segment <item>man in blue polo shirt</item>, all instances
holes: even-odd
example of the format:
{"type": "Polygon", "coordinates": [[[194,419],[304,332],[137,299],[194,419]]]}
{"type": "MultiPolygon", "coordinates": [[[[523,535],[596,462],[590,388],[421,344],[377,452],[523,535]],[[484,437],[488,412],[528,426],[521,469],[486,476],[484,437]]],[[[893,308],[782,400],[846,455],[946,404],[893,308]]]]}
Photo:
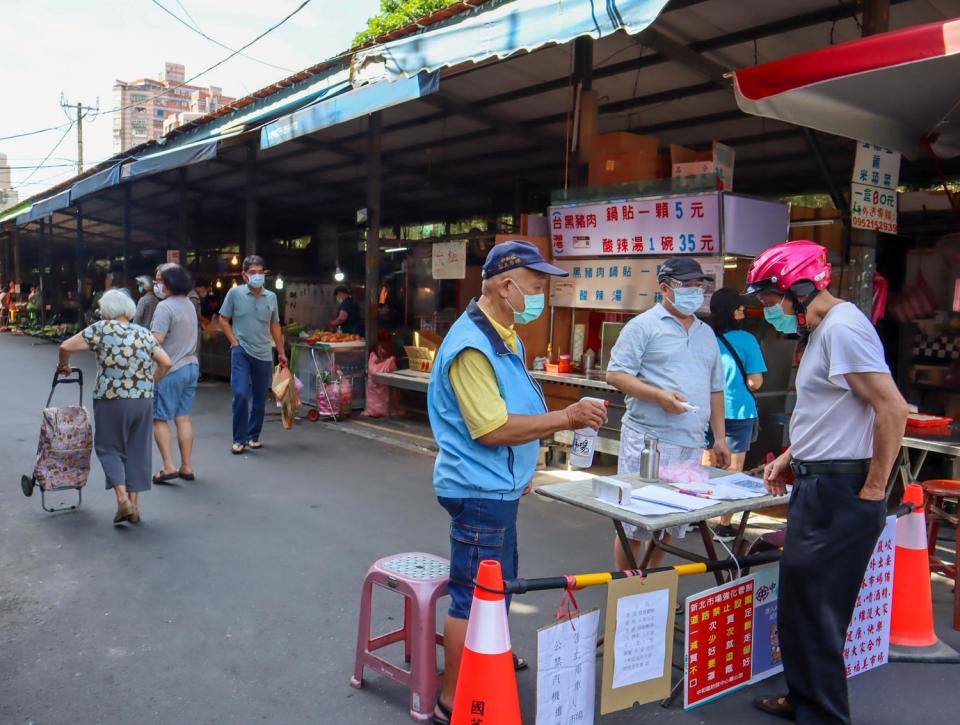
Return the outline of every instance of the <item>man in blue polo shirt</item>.
{"type": "MultiPolygon", "coordinates": [[[[715,335],[711,328],[694,315],[705,302],[705,284],[711,280],[694,258],[678,256],[667,260],[658,270],[659,291],[662,301],[627,323],[612,350],[605,380],[626,395],[627,414],[623,417],[618,474],[637,473],[646,434],[651,433],[659,437],[662,464],[669,458],[700,463],[705,443],[705,431],[709,422],[714,434],[714,466],[727,468],[731,455],[725,439],[724,372],[715,335]]],[[[629,525],[624,525],[635,560],[645,532],[629,525]]],[[[635,568],[618,540],[614,540],[615,565],[619,569],[635,568]]],[[[654,552],[650,565],[657,566],[662,557],[662,549],[654,552]]]]}
{"type": "MultiPolygon", "coordinates": [[[[540,387],[526,372],[524,347],[513,326],[534,321],[542,313],[549,276],[566,276],[566,272],[546,262],[535,244],[513,240],[493,247],[484,265],[481,298],[472,302],[448,332],[437,354],[428,391],[428,411],[433,432],[440,448],[434,471],[434,486],[439,502],[450,515],[450,606],[444,629],[445,666],[443,684],[434,715],[434,723],[449,723],[473,593],[473,582],[481,559],[500,560],[505,578],[516,577],[518,561],[516,521],[520,497],[530,488],[539,452],[540,440],[558,431],[589,427],[597,429],[607,420],[603,404],[582,400],[560,411],[548,412],[540,387]]],[[[515,658],[518,670],[526,664],[515,658]]]]}
{"type": "Polygon", "coordinates": [[[277,349],[278,361],[281,367],[287,366],[276,296],[273,292],[265,289],[265,262],[260,256],[250,255],[243,260],[242,269],[246,284],[231,288],[227,294],[220,310],[220,325],[231,346],[231,387],[233,395],[233,454],[241,454],[248,448],[256,450],[262,447],[260,438],[265,412],[264,408],[273,364],[273,346],[277,349]]]}

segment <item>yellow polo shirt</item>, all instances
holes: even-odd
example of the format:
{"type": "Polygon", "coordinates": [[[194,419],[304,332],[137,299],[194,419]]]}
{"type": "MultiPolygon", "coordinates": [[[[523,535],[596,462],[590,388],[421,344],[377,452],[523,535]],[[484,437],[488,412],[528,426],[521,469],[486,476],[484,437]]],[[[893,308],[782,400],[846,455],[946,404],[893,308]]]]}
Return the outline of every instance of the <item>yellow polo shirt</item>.
{"type": "MultiPolygon", "coordinates": [[[[467,348],[458,355],[450,366],[449,375],[450,382],[456,396],[458,404],[471,436],[475,440],[495,430],[505,424],[508,419],[506,404],[501,396],[495,372],[487,357],[477,349],[467,348]]],[[[510,350],[516,353],[518,349],[517,332],[513,327],[504,327],[484,312],[488,320],[510,350]]]]}

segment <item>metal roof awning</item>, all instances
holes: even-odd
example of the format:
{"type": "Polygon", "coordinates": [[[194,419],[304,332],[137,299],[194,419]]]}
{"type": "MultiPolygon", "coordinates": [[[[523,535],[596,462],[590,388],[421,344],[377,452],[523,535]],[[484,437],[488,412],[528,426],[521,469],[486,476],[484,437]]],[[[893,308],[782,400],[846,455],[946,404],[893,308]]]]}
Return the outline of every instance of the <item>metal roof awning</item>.
{"type": "Polygon", "coordinates": [[[439,88],[439,73],[421,73],[415,76],[393,83],[377,83],[363,86],[287,115],[263,127],[260,136],[260,149],[267,149],[296,138],[358,118],[380,110],[436,93],[439,88]]]}
{"type": "Polygon", "coordinates": [[[118,185],[120,181],[120,171],[121,163],[118,162],[108,168],[104,169],[78,181],[71,188],[71,201],[76,201],[83,197],[101,190],[107,188],[118,185]]]}
{"type": "Polygon", "coordinates": [[[935,152],[948,158],[960,154],[960,18],[910,27],[804,53],[734,72],[736,95],[738,106],[745,112],[895,149],[912,158],[929,142],[935,152]]]}
{"type": "Polygon", "coordinates": [[[51,197],[35,203],[25,215],[27,217],[26,221],[31,221],[45,217],[51,214],[55,211],[66,208],[70,206],[71,200],[70,190],[68,189],[51,197]]]}
{"type": "Polygon", "coordinates": [[[143,157],[124,164],[121,169],[120,177],[123,183],[138,177],[154,174],[205,161],[216,159],[218,140],[210,140],[188,146],[184,146],[143,157]]]}
{"type": "Polygon", "coordinates": [[[376,82],[411,77],[423,71],[433,71],[467,62],[478,62],[491,58],[504,58],[522,50],[531,51],[551,43],[562,44],[585,34],[599,39],[621,30],[634,34],[646,29],[657,17],[667,4],[667,0],[594,0],[578,2],[559,0],[514,0],[495,9],[479,13],[459,22],[400,39],[359,52],[353,62],[353,81],[358,82],[376,82]]]}

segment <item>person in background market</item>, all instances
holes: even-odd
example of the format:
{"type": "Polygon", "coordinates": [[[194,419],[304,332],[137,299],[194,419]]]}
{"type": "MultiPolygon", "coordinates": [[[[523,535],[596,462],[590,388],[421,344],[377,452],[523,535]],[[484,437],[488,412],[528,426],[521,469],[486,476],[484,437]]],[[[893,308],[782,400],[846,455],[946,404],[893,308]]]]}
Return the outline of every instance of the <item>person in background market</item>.
{"type": "Polygon", "coordinates": [[[0,327],[6,327],[9,323],[9,308],[11,303],[10,298],[10,292],[8,292],[7,284],[0,286],[0,327]]]}
{"type": "MultiPolygon", "coordinates": [[[[767,369],[759,343],[751,333],[741,329],[747,301],[737,290],[725,287],[718,290],[711,295],[709,323],[717,338],[725,380],[725,418],[726,440],[731,453],[728,471],[739,472],[743,470],[746,456],[758,430],[759,414],[754,393],[762,386],[764,373],[767,369]]],[[[737,531],[732,525],[732,515],[721,516],[719,527],[714,528],[714,538],[723,542],[734,541],[737,531]]],[[[707,450],[704,456],[704,465],[714,466],[712,451],[707,450]]],[[[707,429],[707,447],[712,449],[714,440],[712,429],[707,429]]]]}
{"type": "Polygon", "coordinates": [[[338,305],[338,316],[329,322],[332,329],[338,329],[344,333],[360,335],[364,335],[364,324],[360,308],[353,299],[348,289],[344,286],[338,286],[334,292],[338,305]]]}
{"type": "Polygon", "coordinates": [[[153,483],[163,483],[179,478],[190,481],[196,480],[191,461],[194,439],[192,422],[190,417],[199,379],[199,361],[197,354],[199,339],[196,308],[188,296],[193,290],[193,283],[187,271],[177,264],[165,268],[162,274],[162,301],[157,305],[150,330],[172,360],[171,370],[156,386],[153,419],[154,437],[163,462],[161,470],[153,476],[153,483]],[[175,425],[180,456],[180,466],[174,464],[170,426],[171,420],[175,425]]]}
{"type": "Polygon", "coordinates": [[[229,289],[219,313],[219,323],[231,346],[231,386],[233,397],[233,454],[241,454],[248,448],[256,450],[262,447],[260,439],[264,416],[264,408],[273,365],[273,346],[276,346],[280,367],[287,368],[288,361],[285,353],[276,295],[265,288],[265,262],[260,256],[250,255],[244,259],[242,265],[244,284],[229,289]]]}
{"type": "Polygon", "coordinates": [[[800,334],[803,349],[796,379],[797,400],[790,422],[791,447],[766,467],[763,479],[770,494],[783,495],[789,470],[794,473],[778,592],[778,630],[788,694],[758,699],[754,704],[765,712],[801,723],[851,723],[843,647],[864,573],[886,519],[886,483],[900,448],[909,410],[886,366],[882,344],[872,324],[854,304],[836,298],[827,290],[832,270],[825,248],[809,240],[780,244],[759,255],[748,270],[746,291],[760,298],[766,319],[778,332],[800,334]]]}
{"type": "MultiPolygon", "coordinates": [[[[708,422],[717,435],[712,447],[713,459],[718,467],[725,468],[729,465],[730,452],[726,442],[723,369],[715,336],[711,328],[694,314],[704,305],[706,283],[711,280],[694,258],[677,256],[669,259],[658,270],[659,291],[663,301],[627,322],[612,350],[605,380],[626,396],[627,412],[622,421],[621,448],[618,460],[618,474],[637,473],[640,469],[640,455],[648,432],[659,437],[663,465],[668,458],[666,446],[678,457],[700,464],[705,443],[705,432],[708,422]]],[[[640,543],[650,535],[630,525],[624,525],[635,560],[639,557],[640,543]]],[[[614,538],[614,557],[617,570],[632,568],[618,538],[614,538]]],[[[658,566],[664,553],[657,549],[652,552],[650,566],[658,566]]],[[[683,535],[687,527],[679,527],[672,534],[683,535]]],[[[665,532],[662,539],[668,542],[671,534],[665,532]]]]}
{"type": "Polygon", "coordinates": [[[117,510],[113,523],[140,523],[139,494],[151,488],[153,398],[156,382],[162,379],[171,366],[171,359],[148,331],[130,322],[136,309],[131,296],[120,290],[108,290],[101,298],[99,307],[101,319],[62,343],[59,350],[59,371],[69,375],[71,353],[92,350],[97,357],[97,374],[93,397],[94,427],[94,448],[105,473],[107,490],[113,488],[117,501],[117,510]]]}
{"type": "Polygon", "coordinates": [[[41,317],[43,306],[43,297],[39,287],[34,286],[30,288],[27,300],[27,310],[31,321],[38,321],[41,317]]]}
{"type": "MultiPolygon", "coordinates": [[[[548,412],[540,386],[527,374],[524,349],[514,326],[532,322],[542,314],[549,276],[567,276],[566,272],[546,262],[536,245],[514,240],[494,246],[484,264],[481,298],[471,302],[449,331],[437,353],[428,390],[428,409],[431,426],[440,449],[434,469],[434,488],[440,504],[450,516],[450,605],[444,628],[444,676],[434,715],[434,723],[449,723],[478,566],[483,559],[500,560],[505,579],[517,576],[518,559],[516,522],[520,497],[530,489],[539,453],[541,439],[558,431],[589,427],[597,429],[606,421],[605,407],[594,401],[579,401],[560,411],[548,412]]],[[[528,664],[515,656],[515,667],[522,670],[528,664]]]]}
{"type": "Polygon", "coordinates": [[[138,301],[133,322],[150,330],[155,309],[161,300],[162,288],[161,275],[168,262],[157,266],[155,270],[153,280],[145,275],[137,278],[138,288],[142,284],[147,288],[142,295],[138,301]]]}

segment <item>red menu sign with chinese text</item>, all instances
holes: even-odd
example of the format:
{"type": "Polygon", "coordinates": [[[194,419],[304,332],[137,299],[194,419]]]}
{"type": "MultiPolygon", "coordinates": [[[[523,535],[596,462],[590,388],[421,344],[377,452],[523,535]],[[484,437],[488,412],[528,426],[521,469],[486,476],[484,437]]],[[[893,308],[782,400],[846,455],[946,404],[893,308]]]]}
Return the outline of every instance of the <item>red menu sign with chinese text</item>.
{"type": "Polygon", "coordinates": [[[638,255],[717,254],[721,253],[720,236],[720,209],[718,192],[682,197],[639,199],[549,207],[549,224],[554,257],[592,257],[638,255]]]}
{"type": "Polygon", "coordinates": [[[683,707],[688,708],[701,704],[749,683],[752,679],[755,578],[751,576],[688,598],[686,604],[686,674],[683,707]]]}

